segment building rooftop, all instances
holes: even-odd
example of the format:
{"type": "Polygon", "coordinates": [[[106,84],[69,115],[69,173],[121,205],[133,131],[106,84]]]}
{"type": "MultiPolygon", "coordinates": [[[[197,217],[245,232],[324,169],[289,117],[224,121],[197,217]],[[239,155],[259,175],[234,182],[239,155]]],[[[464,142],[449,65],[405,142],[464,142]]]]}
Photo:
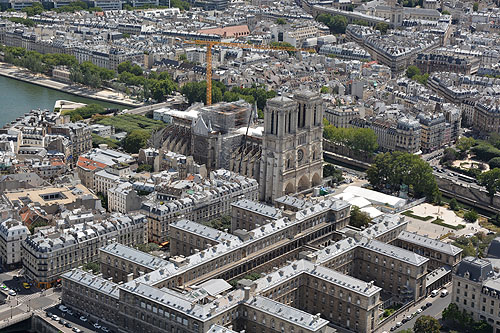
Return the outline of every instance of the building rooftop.
{"type": "Polygon", "coordinates": [[[164,260],[160,258],[141,251],[118,243],[112,243],[100,248],[100,251],[104,253],[108,253],[114,256],[123,258],[130,261],[147,268],[151,270],[155,270],[168,264],[168,261],[164,260]]]}
{"type": "Polygon", "coordinates": [[[97,275],[84,271],[80,269],[74,269],[61,275],[65,278],[69,280],[80,284],[86,287],[90,288],[114,298],[117,300],[119,299],[119,293],[118,284],[103,278],[101,276],[97,275]]]}
{"type": "Polygon", "coordinates": [[[248,210],[271,219],[277,219],[282,217],[282,213],[279,209],[257,202],[246,199],[242,199],[232,204],[232,206],[242,209],[248,210]]]}
{"type": "Polygon", "coordinates": [[[423,236],[419,235],[420,234],[404,231],[399,234],[397,238],[401,240],[434,250],[445,253],[449,255],[454,256],[458,254],[464,250],[448,243],[443,242],[423,236]]]}

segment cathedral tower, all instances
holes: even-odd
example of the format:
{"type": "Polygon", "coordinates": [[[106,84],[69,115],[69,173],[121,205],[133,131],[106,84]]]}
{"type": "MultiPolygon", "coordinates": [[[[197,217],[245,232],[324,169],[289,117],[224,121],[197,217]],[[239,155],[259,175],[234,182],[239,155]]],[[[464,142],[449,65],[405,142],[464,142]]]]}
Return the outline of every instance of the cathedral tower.
{"type": "Polygon", "coordinates": [[[323,105],[320,94],[308,91],[296,92],[293,99],[280,96],[267,101],[264,117],[264,125],[262,156],[260,166],[260,174],[261,200],[271,202],[275,199],[286,194],[291,194],[303,191],[320,184],[322,179],[322,166],[323,162],[322,149],[323,105]]]}

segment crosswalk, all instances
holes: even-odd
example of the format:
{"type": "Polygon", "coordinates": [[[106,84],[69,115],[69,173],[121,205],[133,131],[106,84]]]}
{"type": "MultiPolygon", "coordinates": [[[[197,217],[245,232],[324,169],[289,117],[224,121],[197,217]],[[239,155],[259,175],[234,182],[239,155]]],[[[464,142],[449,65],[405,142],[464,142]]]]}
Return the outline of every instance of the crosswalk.
{"type": "Polygon", "coordinates": [[[17,297],[17,301],[18,299],[19,303],[25,303],[32,299],[37,298],[41,296],[39,293],[32,293],[34,294],[22,295],[18,295],[17,297]]]}

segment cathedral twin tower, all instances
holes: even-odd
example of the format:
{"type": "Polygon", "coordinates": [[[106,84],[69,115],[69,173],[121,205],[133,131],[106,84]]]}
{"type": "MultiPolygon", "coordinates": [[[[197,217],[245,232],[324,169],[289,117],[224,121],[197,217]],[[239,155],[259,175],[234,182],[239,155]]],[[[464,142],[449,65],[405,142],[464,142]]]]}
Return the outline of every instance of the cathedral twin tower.
{"type": "Polygon", "coordinates": [[[264,128],[259,180],[261,200],[271,202],[275,199],[286,194],[299,193],[308,190],[312,187],[321,184],[323,168],[322,136],[323,128],[323,104],[320,94],[309,91],[295,92],[292,99],[281,96],[276,97],[267,101],[264,117],[264,128]]]}

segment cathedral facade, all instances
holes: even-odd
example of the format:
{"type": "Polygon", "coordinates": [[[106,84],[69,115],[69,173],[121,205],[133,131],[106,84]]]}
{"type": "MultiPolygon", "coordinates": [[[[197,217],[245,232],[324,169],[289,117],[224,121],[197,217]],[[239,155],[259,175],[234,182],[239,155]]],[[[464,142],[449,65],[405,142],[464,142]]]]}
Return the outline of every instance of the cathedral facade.
{"type": "Polygon", "coordinates": [[[264,117],[264,127],[259,179],[260,191],[260,200],[272,202],[273,200],[286,194],[299,193],[317,185],[321,184],[323,172],[322,134],[323,130],[323,104],[319,94],[309,91],[294,92],[293,99],[281,96],[276,97],[267,101],[264,117]]]}

